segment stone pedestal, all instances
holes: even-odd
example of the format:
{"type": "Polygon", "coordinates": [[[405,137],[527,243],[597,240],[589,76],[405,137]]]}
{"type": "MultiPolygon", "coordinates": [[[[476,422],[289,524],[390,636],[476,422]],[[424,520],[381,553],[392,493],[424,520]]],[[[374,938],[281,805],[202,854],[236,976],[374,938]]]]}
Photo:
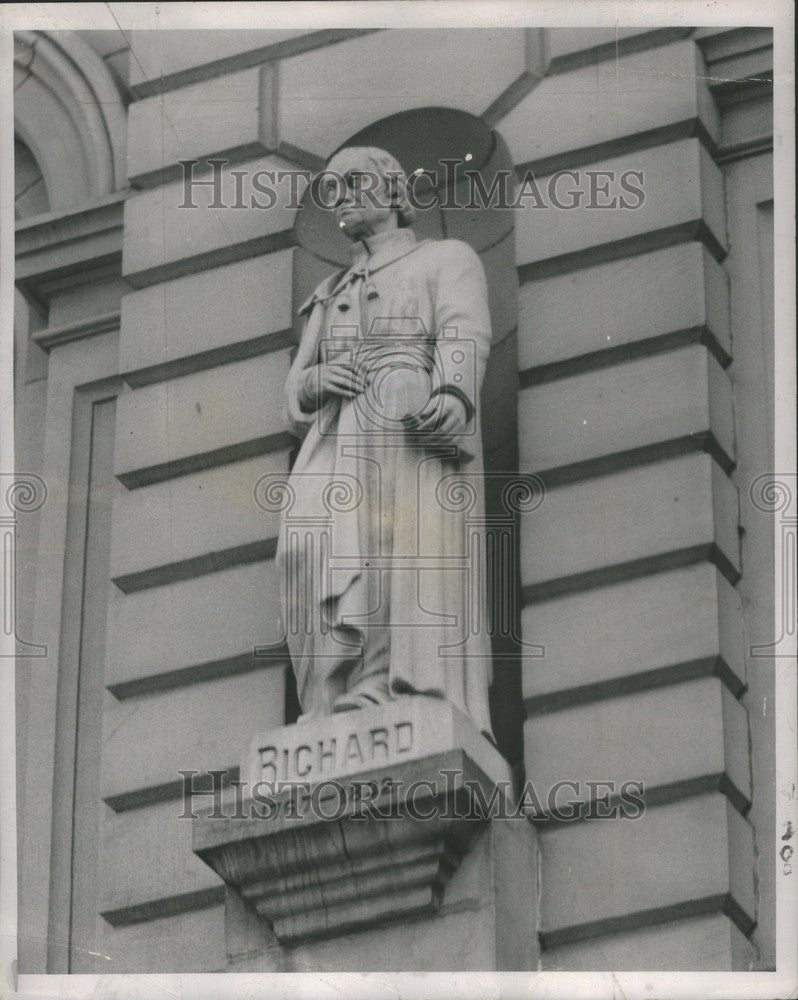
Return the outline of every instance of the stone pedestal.
{"type": "Polygon", "coordinates": [[[204,814],[194,824],[194,850],[228,884],[227,947],[229,968],[269,971],[400,969],[535,969],[536,905],[534,833],[524,820],[495,818],[503,796],[511,794],[510,768],[495,749],[451,704],[415,696],[372,709],[346,713],[256,736],[242,767],[243,790],[235,807],[230,804],[223,819],[204,814]]]}

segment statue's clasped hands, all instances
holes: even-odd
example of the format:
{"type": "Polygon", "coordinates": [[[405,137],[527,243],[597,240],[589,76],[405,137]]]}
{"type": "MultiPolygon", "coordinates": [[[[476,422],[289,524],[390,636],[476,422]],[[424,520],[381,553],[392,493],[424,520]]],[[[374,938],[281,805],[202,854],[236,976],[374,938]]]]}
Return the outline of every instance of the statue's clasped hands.
{"type": "Polygon", "coordinates": [[[368,383],[363,374],[350,362],[339,361],[313,366],[306,371],[302,387],[302,397],[303,409],[311,411],[320,407],[332,397],[337,396],[350,400],[367,389],[368,383]]]}
{"type": "MultiPolygon", "coordinates": [[[[369,381],[361,367],[350,360],[341,360],[313,366],[306,371],[302,388],[302,407],[308,411],[318,409],[335,396],[349,401],[369,389],[369,381]]],[[[466,428],[468,417],[465,403],[455,394],[444,391],[431,396],[420,410],[401,419],[405,427],[410,433],[427,436],[430,444],[447,446],[453,444],[466,428]]]]}
{"type": "Polygon", "coordinates": [[[410,432],[428,435],[432,445],[452,445],[466,428],[468,418],[465,405],[458,396],[444,391],[432,396],[427,404],[420,413],[409,416],[403,421],[410,432]]]}

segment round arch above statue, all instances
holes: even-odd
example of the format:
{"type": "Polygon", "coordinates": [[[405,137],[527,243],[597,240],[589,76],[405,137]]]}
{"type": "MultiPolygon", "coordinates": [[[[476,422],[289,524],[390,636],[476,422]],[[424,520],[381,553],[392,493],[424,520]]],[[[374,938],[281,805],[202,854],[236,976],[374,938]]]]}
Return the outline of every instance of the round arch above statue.
{"type": "Polygon", "coordinates": [[[117,86],[109,70],[97,53],[73,32],[16,31],[14,35],[15,114],[15,132],[41,170],[50,212],[78,207],[112,193],[125,183],[126,110],[117,86]]]}
{"type": "MultiPolygon", "coordinates": [[[[514,174],[511,157],[504,142],[482,119],[462,110],[442,107],[430,107],[405,111],[373,123],[349,138],[337,148],[366,145],[381,148],[397,157],[409,178],[416,170],[433,172],[438,180],[434,187],[426,174],[414,181],[417,213],[414,229],[420,238],[456,238],[465,240],[480,254],[513,230],[513,210],[493,204],[483,207],[480,203],[480,189],[474,187],[473,178],[478,175],[483,190],[490,192],[499,174],[504,172],[511,199],[514,174]],[[473,192],[476,196],[475,207],[467,208],[473,192]]],[[[308,187],[297,214],[295,229],[298,243],[316,257],[339,266],[347,266],[350,260],[349,243],[336,227],[331,214],[316,204],[308,187]]]]}

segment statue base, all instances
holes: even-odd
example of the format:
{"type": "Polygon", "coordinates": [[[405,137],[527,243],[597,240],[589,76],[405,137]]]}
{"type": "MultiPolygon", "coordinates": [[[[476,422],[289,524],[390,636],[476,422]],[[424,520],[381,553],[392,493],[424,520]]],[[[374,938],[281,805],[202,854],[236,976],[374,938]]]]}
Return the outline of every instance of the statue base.
{"type": "Polygon", "coordinates": [[[535,969],[535,849],[533,828],[523,819],[494,819],[512,789],[509,765],[469,720],[449,703],[422,697],[408,697],[377,707],[317,719],[256,736],[241,770],[245,794],[221,817],[204,814],[194,821],[194,851],[227,883],[228,968],[254,971],[402,969],[535,969]]]}

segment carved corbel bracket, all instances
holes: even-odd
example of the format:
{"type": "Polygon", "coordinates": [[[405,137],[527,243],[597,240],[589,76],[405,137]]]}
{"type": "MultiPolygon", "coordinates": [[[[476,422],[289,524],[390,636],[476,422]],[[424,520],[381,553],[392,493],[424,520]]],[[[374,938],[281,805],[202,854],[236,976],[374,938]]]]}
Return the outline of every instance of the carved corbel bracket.
{"type": "Polygon", "coordinates": [[[430,705],[394,707],[347,713],[345,723],[336,718],[333,734],[319,735],[320,726],[293,726],[256,740],[241,775],[250,774],[249,788],[236,804],[194,820],[193,845],[195,852],[266,921],[284,947],[437,912],[444,900],[446,884],[488,821],[492,796],[510,794],[510,770],[496,750],[473,729],[473,746],[434,750],[434,743],[447,741],[466,719],[450,707],[437,703],[433,708],[444,715],[435,729],[425,725],[430,705]],[[352,770],[342,755],[348,746],[351,766],[354,742],[364,764],[384,755],[390,758],[377,766],[352,770]],[[305,779],[292,772],[292,761],[315,768],[305,779]],[[268,762],[260,768],[267,778],[258,782],[257,760],[268,762]],[[276,775],[274,760],[284,761],[284,774],[276,775]],[[398,742],[383,739],[384,732],[399,733],[398,742]],[[312,746],[309,729],[324,752],[312,746]],[[279,754],[270,752],[279,743],[279,754]]]}

